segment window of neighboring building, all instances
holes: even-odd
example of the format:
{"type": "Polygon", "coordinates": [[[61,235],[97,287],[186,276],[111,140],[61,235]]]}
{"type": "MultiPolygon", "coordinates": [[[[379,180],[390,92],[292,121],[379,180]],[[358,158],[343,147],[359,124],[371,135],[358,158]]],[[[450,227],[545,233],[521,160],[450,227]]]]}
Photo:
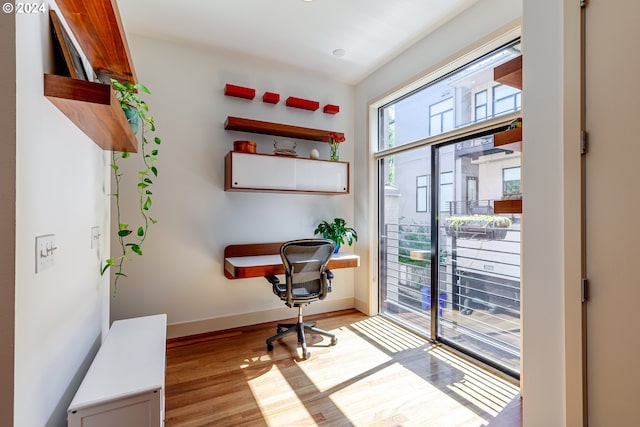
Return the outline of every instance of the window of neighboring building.
{"type": "Polygon", "coordinates": [[[493,87],[493,115],[496,116],[506,113],[520,110],[521,106],[521,92],[519,89],[509,86],[500,84],[493,87]]]}
{"type": "Polygon", "coordinates": [[[430,212],[430,199],[431,195],[430,188],[430,175],[422,175],[416,177],[416,212],[430,212]]]}
{"type": "Polygon", "coordinates": [[[475,111],[474,120],[477,121],[483,120],[487,118],[487,90],[483,90],[475,94],[475,111]]]}
{"type": "Polygon", "coordinates": [[[440,175],[440,212],[449,212],[450,203],[454,201],[453,184],[453,172],[441,172],[440,175]]]}
{"type": "Polygon", "coordinates": [[[429,130],[429,135],[436,135],[452,129],[454,128],[454,122],[453,99],[452,97],[449,98],[429,106],[430,125],[429,130]]]}
{"type": "Polygon", "coordinates": [[[518,165],[518,167],[503,168],[503,194],[516,194],[521,193],[520,182],[521,184],[521,169],[518,165]]]}

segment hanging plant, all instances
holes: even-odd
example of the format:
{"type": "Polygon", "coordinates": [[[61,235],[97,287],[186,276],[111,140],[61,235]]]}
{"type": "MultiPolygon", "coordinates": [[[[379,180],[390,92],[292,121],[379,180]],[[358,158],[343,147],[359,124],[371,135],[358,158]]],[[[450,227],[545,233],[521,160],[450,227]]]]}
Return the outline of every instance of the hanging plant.
{"type": "Polygon", "coordinates": [[[148,105],[139,96],[140,91],[149,94],[149,90],[142,84],[122,83],[112,79],[111,83],[116,92],[116,96],[134,133],[140,134],[141,146],[142,168],[138,171],[136,182],[140,217],[136,220],[139,224],[133,225],[128,221],[124,221],[121,214],[120,198],[124,175],[120,168],[119,162],[130,157],[130,152],[112,152],[112,161],[111,165],[115,182],[115,191],[111,193],[115,200],[117,222],[118,226],[117,235],[119,246],[118,256],[107,259],[100,273],[104,274],[110,267],[115,268],[114,291],[115,297],[119,279],[127,276],[123,271],[124,262],[134,255],[143,256],[142,246],[146,239],[150,226],[158,221],[150,216],[150,212],[152,204],[152,193],[151,189],[155,179],[158,175],[158,170],[155,164],[159,151],[157,146],[161,144],[161,140],[158,136],[151,139],[151,135],[156,129],[153,116],[148,115],[148,105]]]}

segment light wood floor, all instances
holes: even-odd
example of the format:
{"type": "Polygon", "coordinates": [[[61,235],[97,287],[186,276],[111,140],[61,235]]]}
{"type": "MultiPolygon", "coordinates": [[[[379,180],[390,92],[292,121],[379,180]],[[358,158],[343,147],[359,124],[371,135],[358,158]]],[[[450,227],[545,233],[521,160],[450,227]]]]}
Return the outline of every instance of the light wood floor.
{"type": "Polygon", "coordinates": [[[166,405],[166,426],[332,426],[449,427],[462,426],[521,427],[521,401],[518,387],[398,327],[382,317],[369,317],[352,310],[305,318],[318,321],[318,327],[334,332],[338,338],[337,346],[330,346],[330,339],[313,333],[306,336],[312,356],[307,360],[300,359],[295,334],[274,343],[274,352],[266,351],[265,339],[275,333],[275,322],[195,337],[169,340],[167,348],[166,405]]]}

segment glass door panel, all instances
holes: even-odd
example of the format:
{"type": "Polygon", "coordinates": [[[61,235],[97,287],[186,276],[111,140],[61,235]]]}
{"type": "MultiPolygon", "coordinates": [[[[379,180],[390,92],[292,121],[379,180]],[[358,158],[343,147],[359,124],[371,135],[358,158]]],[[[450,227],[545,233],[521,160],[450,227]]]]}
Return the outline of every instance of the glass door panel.
{"type": "Polygon", "coordinates": [[[439,198],[440,202],[438,251],[441,265],[438,283],[440,299],[446,302],[445,309],[441,311],[438,326],[438,339],[473,354],[486,361],[517,375],[520,363],[520,214],[493,215],[493,201],[504,197],[504,189],[519,187],[519,172],[515,183],[513,170],[520,168],[520,153],[493,148],[492,137],[482,137],[438,148],[438,174],[441,179],[439,198]],[[505,187],[505,179],[510,180],[505,187]]]}
{"type": "Polygon", "coordinates": [[[431,208],[431,149],[427,147],[386,157],[380,160],[380,236],[380,299],[381,311],[396,320],[418,330],[426,336],[430,336],[431,238],[430,234],[431,208]]]}

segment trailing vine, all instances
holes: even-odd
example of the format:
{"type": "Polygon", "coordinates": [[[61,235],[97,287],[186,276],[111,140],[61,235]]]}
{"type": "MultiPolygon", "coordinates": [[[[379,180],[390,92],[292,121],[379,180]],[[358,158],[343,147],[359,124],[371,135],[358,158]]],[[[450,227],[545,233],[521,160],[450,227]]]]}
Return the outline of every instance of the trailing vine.
{"type": "Polygon", "coordinates": [[[139,225],[133,226],[122,219],[120,202],[123,174],[120,168],[119,161],[131,157],[129,152],[112,152],[112,161],[111,166],[115,180],[115,191],[111,194],[115,200],[118,229],[117,234],[119,245],[119,255],[106,260],[101,272],[103,275],[110,267],[115,269],[114,292],[115,297],[119,279],[127,276],[123,271],[124,262],[132,255],[143,256],[142,248],[147,236],[150,226],[159,222],[150,215],[152,203],[152,190],[153,181],[158,175],[158,170],[155,165],[159,151],[157,146],[161,144],[161,140],[158,136],[151,139],[149,135],[156,130],[153,116],[148,115],[148,105],[139,97],[138,92],[151,93],[143,84],[122,83],[112,79],[111,83],[121,106],[135,134],[140,133],[141,145],[142,167],[137,174],[138,207],[141,218],[139,225]]]}

